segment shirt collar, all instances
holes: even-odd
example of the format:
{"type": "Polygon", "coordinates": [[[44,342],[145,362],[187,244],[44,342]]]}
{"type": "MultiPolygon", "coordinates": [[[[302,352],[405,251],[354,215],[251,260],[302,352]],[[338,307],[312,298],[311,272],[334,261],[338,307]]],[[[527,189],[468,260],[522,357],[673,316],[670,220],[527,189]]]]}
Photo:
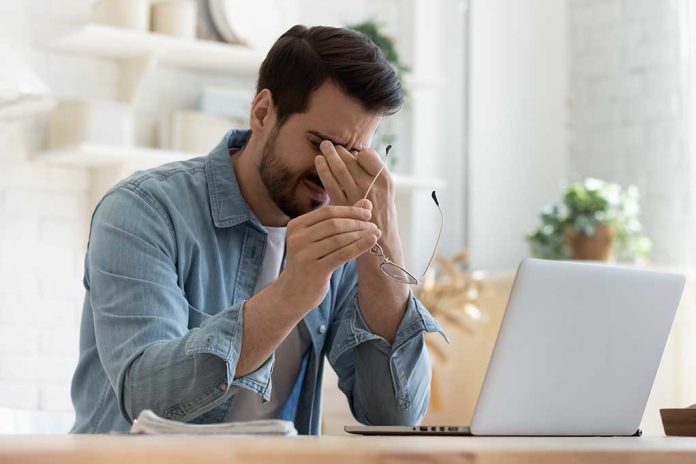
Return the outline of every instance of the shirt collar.
{"type": "Polygon", "coordinates": [[[230,149],[239,149],[243,147],[251,134],[251,130],[232,129],[228,131],[218,145],[210,153],[205,163],[212,217],[215,225],[220,228],[231,227],[244,222],[250,221],[258,226],[262,227],[259,221],[249,207],[241,193],[230,155],[230,149]]]}

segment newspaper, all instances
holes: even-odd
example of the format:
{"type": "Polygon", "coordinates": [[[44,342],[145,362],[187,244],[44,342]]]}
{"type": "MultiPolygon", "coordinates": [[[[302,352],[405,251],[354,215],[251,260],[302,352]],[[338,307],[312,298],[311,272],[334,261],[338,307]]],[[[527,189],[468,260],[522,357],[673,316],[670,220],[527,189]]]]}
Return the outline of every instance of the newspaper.
{"type": "Polygon", "coordinates": [[[283,436],[298,435],[293,422],[282,420],[263,420],[239,422],[232,422],[209,424],[191,424],[162,418],[150,410],[143,410],[134,422],[131,429],[131,433],[136,434],[219,434],[260,435],[276,435],[283,436]]]}

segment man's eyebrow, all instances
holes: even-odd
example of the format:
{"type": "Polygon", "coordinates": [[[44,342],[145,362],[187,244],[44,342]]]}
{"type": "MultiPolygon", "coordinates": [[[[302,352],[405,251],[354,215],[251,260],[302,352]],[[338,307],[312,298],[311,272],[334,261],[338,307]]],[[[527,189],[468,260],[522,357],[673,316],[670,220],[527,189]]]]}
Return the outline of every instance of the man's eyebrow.
{"type": "MultiPolygon", "coordinates": [[[[332,144],[337,145],[343,146],[345,148],[349,148],[345,146],[345,143],[342,143],[332,138],[332,137],[315,130],[311,130],[306,132],[308,133],[306,134],[312,135],[316,137],[321,140],[329,140],[332,144]]],[[[353,147],[353,149],[360,150],[364,149],[361,147],[353,147]]]]}
{"type": "Polygon", "coordinates": [[[311,130],[307,132],[307,133],[316,137],[323,141],[324,140],[329,140],[332,144],[344,146],[344,144],[327,135],[315,130],[311,130]]]}

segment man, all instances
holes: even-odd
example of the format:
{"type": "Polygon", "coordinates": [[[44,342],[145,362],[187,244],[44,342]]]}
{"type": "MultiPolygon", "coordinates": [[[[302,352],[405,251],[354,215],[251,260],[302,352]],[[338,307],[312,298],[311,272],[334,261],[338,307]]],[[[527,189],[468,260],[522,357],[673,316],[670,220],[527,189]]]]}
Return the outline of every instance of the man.
{"type": "Polygon", "coordinates": [[[262,64],[250,116],[250,131],[230,131],[210,155],[134,174],[107,193],[94,212],[85,264],[85,297],[80,344],[80,357],[71,388],[77,419],[72,432],[126,431],[142,409],[150,409],[168,419],[198,423],[274,418],[293,420],[300,434],[320,433],[322,361],[328,357],[356,420],[366,424],[414,424],[421,420],[428,406],[431,367],[421,333],[441,330],[407,285],[388,278],[380,269],[381,260],[366,252],[378,243],[394,263],[403,264],[395,210],[393,186],[387,171],[381,172],[366,201],[361,200],[383,163],[369,146],[382,117],[398,110],[404,98],[397,77],[376,46],[363,35],[341,28],[295,26],[278,39],[262,64]]]}

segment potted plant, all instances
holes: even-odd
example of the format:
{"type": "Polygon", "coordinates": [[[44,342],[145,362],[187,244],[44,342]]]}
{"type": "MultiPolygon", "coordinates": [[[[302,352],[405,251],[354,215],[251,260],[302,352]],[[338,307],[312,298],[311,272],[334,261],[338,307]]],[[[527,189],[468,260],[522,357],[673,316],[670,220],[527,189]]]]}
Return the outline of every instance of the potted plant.
{"type": "Polygon", "coordinates": [[[642,233],[642,226],[639,220],[639,190],[634,186],[623,189],[619,185],[592,178],[570,183],[565,189],[561,202],[546,206],[540,214],[541,224],[526,237],[532,256],[547,259],[572,259],[605,261],[613,258],[617,260],[634,262],[646,259],[651,251],[651,241],[642,233]]]}

